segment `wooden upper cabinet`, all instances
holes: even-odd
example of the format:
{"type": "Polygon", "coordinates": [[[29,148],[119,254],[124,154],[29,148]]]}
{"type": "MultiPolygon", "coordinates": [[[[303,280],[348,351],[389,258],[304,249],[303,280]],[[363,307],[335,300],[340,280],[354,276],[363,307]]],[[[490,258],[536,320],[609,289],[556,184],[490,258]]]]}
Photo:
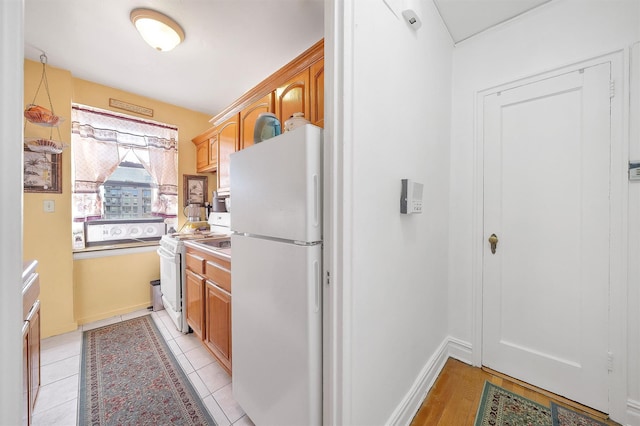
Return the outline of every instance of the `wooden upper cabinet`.
{"type": "Polygon", "coordinates": [[[266,112],[275,113],[284,129],[284,122],[297,112],[302,112],[305,118],[320,127],[324,127],[324,40],[320,40],[296,58],[268,77],[224,109],[210,120],[213,127],[192,140],[197,150],[197,172],[217,172],[217,189],[220,194],[227,195],[230,191],[229,155],[235,151],[243,149],[253,145],[253,137],[255,122],[260,114],[266,112]]]}
{"type": "Polygon", "coordinates": [[[205,140],[196,145],[196,168],[198,172],[207,169],[209,165],[209,141],[205,140]]]}
{"type": "Polygon", "coordinates": [[[323,59],[313,64],[310,68],[310,99],[311,103],[310,108],[310,116],[309,120],[315,125],[320,127],[324,127],[324,59],[323,59]]]}
{"type": "Polygon", "coordinates": [[[192,141],[196,146],[196,168],[197,172],[211,172],[217,170],[217,140],[216,129],[211,128],[203,134],[196,137],[192,141]]]}
{"type": "Polygon", "coordinates": [[[217,190],[219,194],[228,194],[230,190],[230,155],[234,152],[239,144],[240,130],[240,113],[234,115],[219,125],[217,134],[218,154],[217,159],[218,163],[217,172],[217,190]]]}
{"type": "Polygon", "coordinates": [[[274,111],[273,100],[274,98],[273,93],[269,93],[269,94],[251,104],[240,112],[240,139],[239,150],[244,149],[254,144],[254,129],[257,118],[260,114],[274,111]]]}
{"type": "Polygon", "coordinates": [[[209,170],[215,171],[218,167],[218,134],[216,133],[212,135],[208,142],[208,158],[209,170]]]}
{"type": "Polygon", "coordinates": [[[276,112],[275,112],[283,127],[286,120],[290,118],[294,113],[299,112],[304,113],[304,117],[309,120],[310,118],[310,86],[309,67],[296,76],[280,86],[276,90],[276,112]]]}

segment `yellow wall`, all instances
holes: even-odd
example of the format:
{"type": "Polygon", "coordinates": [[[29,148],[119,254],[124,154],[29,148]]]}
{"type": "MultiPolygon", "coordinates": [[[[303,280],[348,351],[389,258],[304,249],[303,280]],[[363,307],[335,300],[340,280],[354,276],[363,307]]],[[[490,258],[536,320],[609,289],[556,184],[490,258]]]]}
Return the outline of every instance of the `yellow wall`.
{"type": "MultiPolygon", "coordinates": [[[[41,278],[42,336],[46,337],[75,329],[80,324],[145,307],[150,305],[149,281],[159,278],[159,262],[155,252],[73,261],[71,240],[71,152],[69,148],[62,153],[62,194],[47,194],[25,193],[24,206],[23,254],[25,259],[38,259],[41,278]],[[55,200],[55,213],[43,213],[43,200],[55,200]]],[[[193,111],[73,77],[70,71],[47,66],[47,74],[52,102],[56,113],[66,119],[60,127],[62,141],[70,145],[71,102],[78,103],[132,115],[136,114],[108,107],[109,97],[155,110],[153,120],[175,125],[179,128],[179,206],[182,206],[182,174],[195,174],[195,147],[190,140],[210,127],[209,115],[193,111]]],[[[41,76],[42,68],[41,63],[25,60],[25,103],[32,103],[41,76]]],[[[27,123],[24,136],[49,137],[49,130],[27,123]]],[[[46,93],[42,86],[35,103],[50,108],[46,93]]],[[[215,175],[209,175],[209,189],[215,189],[215,175]]],[[[179,210],[180,224],[185,218],[179,210]]],[[[53,138],[57,140],[57,133],[54,128],[53,138]]]]}
{"type": "Polygon", "coordinates": [[[150,281],[160,278],[159,273],[159,258],[155,251],[142,253],[130,254],[119,256],[74,261],[75,303],[75,314],[79,323],[85,323],[146,308],[151,305],[150,300],[150,281]]]}

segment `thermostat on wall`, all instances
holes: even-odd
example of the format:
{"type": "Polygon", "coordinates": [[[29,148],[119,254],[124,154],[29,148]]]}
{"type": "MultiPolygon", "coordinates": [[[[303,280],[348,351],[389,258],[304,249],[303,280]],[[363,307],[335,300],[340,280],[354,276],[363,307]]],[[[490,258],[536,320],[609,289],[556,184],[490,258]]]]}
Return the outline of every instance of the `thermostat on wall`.
{"type": "Polygon", "coordinates": [[[402,179],[402,185],[400,205],[402,215],[403,214],[422,213],[422,204],[423,184],[407,179],[402,179]]]}
{"type": "Polygon", "coordinates": [[[632,181],[640,181],[640,162],[631,162],[629,165],[629,180],[632,181]]]}

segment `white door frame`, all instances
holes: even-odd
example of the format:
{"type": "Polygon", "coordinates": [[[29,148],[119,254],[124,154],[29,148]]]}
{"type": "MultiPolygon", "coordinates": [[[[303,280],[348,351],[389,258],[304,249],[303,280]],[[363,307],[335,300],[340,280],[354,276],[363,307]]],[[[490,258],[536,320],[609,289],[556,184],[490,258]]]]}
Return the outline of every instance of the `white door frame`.
{"type": "Polygon", "coordinates": [[[578,63],[566,65],[480,91],[475,94],[474,171],[473,205],[472,284],[473,327],[472,334],[472,363],[477,366],[482,366],[482,336],[483,246],[486,242],[483,231],[483,202],[484,196],[483,179],[484,173],[483,154],[484,150],[483,129],[484,114],[483,109],[484,96],[526,84],[606,62],[611,62],[611,76],[615,83],[615,95],[611,100],[611,194],[610,215],[611,219],[610,268],[609,349],[613,355],[613,369],[609,376],[609,414],[615,420],[624,422],[626,414],[627,364],[627,306],[626,302],[627,282],[628,197],[628,181],[626,172],[628,165],[628,96],[629,78],[628,72],[629,50],[625,49],[595,57],[578,63]]]}
{"type": "Polygon", "coordinates": [[[22,334],[21,329],[23,324],[21,294],[22,259],[23,255],[22,240],[22,147],[23,99],[24,95],[23,80],[24,75],[23,30],[24,0],[19,0],[0,1],[0,77],[0,94],[0,134],[2,143],[0,147],[0,194],[3,204],[0,214],[0,220],[5,226],[0,252],[0,375],[0,424],[21,424],[23,411],[22,396],[22,334]]]}

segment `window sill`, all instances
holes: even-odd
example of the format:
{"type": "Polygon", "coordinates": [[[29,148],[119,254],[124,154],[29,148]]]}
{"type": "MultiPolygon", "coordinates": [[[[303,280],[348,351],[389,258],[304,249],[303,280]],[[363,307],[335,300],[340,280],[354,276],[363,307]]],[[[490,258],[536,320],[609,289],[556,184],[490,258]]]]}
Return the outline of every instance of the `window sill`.
{"type": "Polygon", "coordinates": [[[98,258],[113,256],[118,256],[137,253],[141,253],[155,251],[159,245],[159,241],[151,241],[149,242],[143,242],[111,245],[107,245],[85,248],[86,249],[73,250],[73,260],[80,260],[98,258]]]}

